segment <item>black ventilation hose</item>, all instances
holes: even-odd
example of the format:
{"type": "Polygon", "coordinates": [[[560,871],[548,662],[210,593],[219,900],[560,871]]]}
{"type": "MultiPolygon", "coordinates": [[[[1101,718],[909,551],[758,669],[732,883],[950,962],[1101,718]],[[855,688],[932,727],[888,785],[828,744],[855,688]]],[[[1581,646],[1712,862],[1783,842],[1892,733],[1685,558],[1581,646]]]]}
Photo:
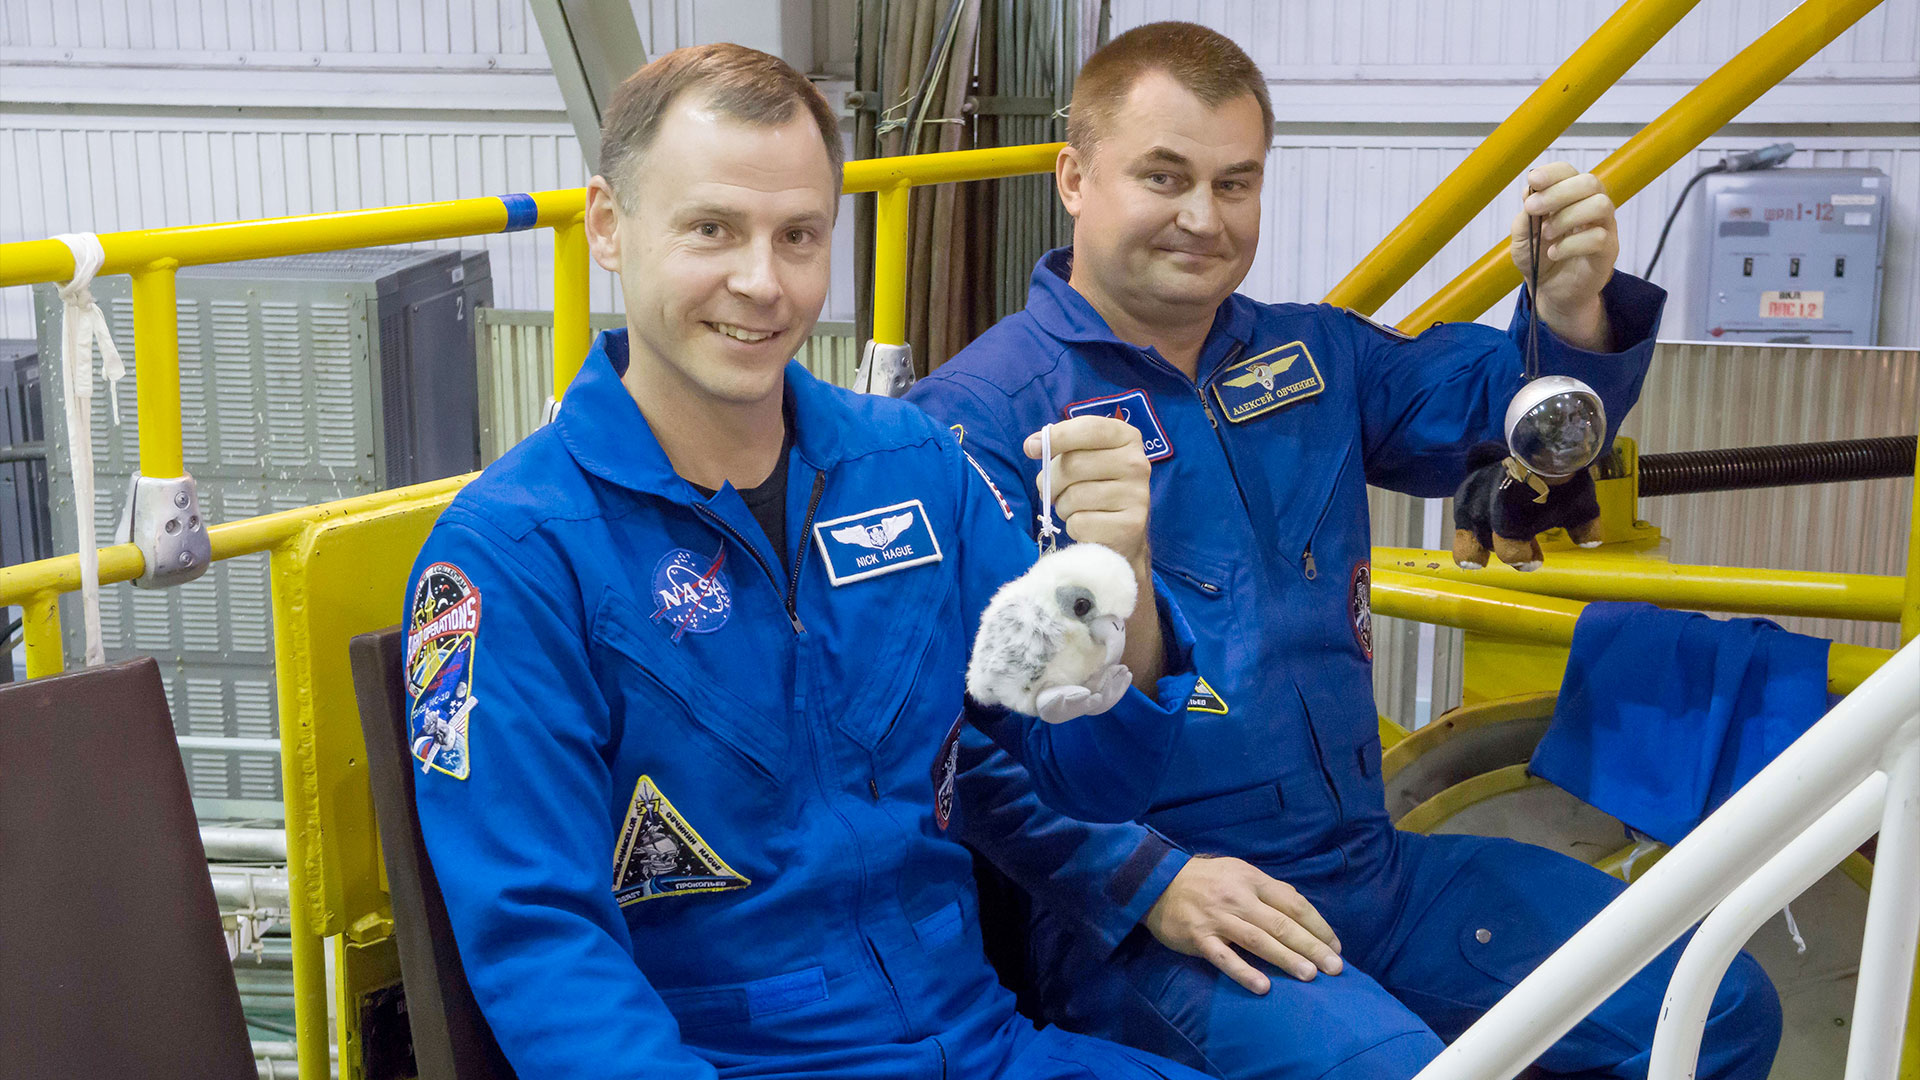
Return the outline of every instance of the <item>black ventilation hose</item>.
{"type": "Polygon", "coordinates": [[[1912,476],[1915,468],[1917,435],[1644,455],[1638,457],[1639,495],[1646,497],[1912,476]]]}

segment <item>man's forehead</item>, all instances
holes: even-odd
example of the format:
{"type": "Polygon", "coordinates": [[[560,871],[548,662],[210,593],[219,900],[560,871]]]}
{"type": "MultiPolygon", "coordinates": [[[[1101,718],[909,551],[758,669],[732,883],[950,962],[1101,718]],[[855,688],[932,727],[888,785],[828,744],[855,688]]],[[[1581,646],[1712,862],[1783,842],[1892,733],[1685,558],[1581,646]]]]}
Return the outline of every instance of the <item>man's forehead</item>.
{"type": "Polygon", "coordinates": [[[1101,142],[1113,145],[1129,158],[1160,148],[1191,160],[1239,160],[1264,158],[1271,134],[1262,130],[1262,115],[1257,99],[1249,92],[1212,107],[1165,72],[1151,71],[1139,76],[1114,114],[1108,131],[1102,133],[1101,142]]]}
{"type": "Polygon", "coordinates": [[[710,202],[738,203],[743,210],[769,197],[782,202],[811,199],[832,204],[839,194],[819,131],[804,108],[797,108],[789,121],[769,126],[738,120],[701,105],[676,103],[662,121],[644,167],[656,194],[664,194],[675,204],[710,202]]]}

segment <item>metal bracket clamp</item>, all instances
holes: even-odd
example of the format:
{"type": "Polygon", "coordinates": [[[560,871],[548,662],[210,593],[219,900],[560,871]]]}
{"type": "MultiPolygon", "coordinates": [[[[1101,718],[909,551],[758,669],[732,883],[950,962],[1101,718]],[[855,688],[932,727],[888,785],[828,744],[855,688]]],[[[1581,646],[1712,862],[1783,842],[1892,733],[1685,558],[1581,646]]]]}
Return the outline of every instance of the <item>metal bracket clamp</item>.
{"type": "Polygon", "coordinates": [[[852,388],[856,392],[896,398],[904,395],[916,380],[910,345],[892,345],[869,340],[865,346],[852,388]]]}
{"type": "Polygon", "coordinates": [[[195,482],[190,475],[165,479],[144,477],[135,473],[116,534],[116,543],[132,543],[140,550],[147,568],[132,584],[145,588],[163,588],[183,584],[201,577],[211,564],[211,542],[198,502],[195,482]]]}

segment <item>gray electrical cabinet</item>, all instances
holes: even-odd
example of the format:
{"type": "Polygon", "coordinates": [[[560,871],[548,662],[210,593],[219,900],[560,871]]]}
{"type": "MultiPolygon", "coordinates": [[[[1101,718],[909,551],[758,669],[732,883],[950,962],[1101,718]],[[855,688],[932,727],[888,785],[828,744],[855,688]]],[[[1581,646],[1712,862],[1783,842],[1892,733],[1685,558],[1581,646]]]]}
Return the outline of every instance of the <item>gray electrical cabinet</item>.
{"type": "Polygon", "coordinates": [[[32,340],[0,340],[0,449],[12,450],[11,460],[0,460],[0,566],[33,561],[51,555],[48,483],[45,459],[28,456],[32,445],[44,441],[37,346],[32,340]]]}
{"type": "MultiPolygon", "coordinates": [[[[424,249],[365,249],[183,268],[176,279],[184,458],[210,524],[331,501],[475,470],[479,462],[474,312],[493,300],[486,252],[424,249]]],[[[278,735],[267,555],[218,561],[202,578],[182,586],[151,591],[122,583],[101,589],[101,618],[107,659],[149,654],[158,658],[178,732],[197,736],[271,738],[278,735]]],[[[91,286],[128,366],[118,394],[121,423],[112,426],[107,383],[96,378],[92,410],[98,536],[108,543],[137,465],[136,378],[129,278],[114,275],[91,286]]],[[[268,817],[278,813],[281,766],[271,754],[195,750],[185,754],[191,785],[203,817],[268,817]]],[[[77,537],[58,362],[41,367],[55,551],[73,552],[77,537]]],[[[58,357],[61,305],[52,286],[35,287],[41,357],[58,357]]],[[[84,651],[84,628],[77,594],[62,600],[62,624],[70,666],[84,651]]]]}
{"type": "Polygon", "coordinates": [[[1705,231],[1698,249],[1705,255],[1695,260],[1705,287],[1696,308],[1694,335],[1712,339],[1823,345],[1877,345],[1886,220],[1890,204],[1890,179],[1877,169],[1781,168],[1710,176],[1703,182],[1705,231]]]}

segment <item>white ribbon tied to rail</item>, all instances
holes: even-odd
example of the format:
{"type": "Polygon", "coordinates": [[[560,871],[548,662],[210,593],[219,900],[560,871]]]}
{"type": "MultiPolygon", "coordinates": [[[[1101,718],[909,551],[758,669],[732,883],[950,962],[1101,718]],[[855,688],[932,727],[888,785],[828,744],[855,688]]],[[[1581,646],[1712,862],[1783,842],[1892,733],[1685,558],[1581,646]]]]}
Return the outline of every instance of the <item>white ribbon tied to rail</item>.
{"type": "Polygon", "coordinates": [[[91,416],[94,374],[93,353],[97,344],[102,357],[101,373],[107,381],[112,420],[118,426],[117,385],[125,373],[124,362],[112,339],[106,319],[91,294],[90,285],[104,262],[104,251],[96,233],[56,235],[72,252],[75,268],[71,281],[57,288],[64,304],[62,332],[62,380],[69,462],[72,469],[85,632],[85,665],[98,666],[104,662],[99,606],[99,578],[93,447],[91,416]]]}

